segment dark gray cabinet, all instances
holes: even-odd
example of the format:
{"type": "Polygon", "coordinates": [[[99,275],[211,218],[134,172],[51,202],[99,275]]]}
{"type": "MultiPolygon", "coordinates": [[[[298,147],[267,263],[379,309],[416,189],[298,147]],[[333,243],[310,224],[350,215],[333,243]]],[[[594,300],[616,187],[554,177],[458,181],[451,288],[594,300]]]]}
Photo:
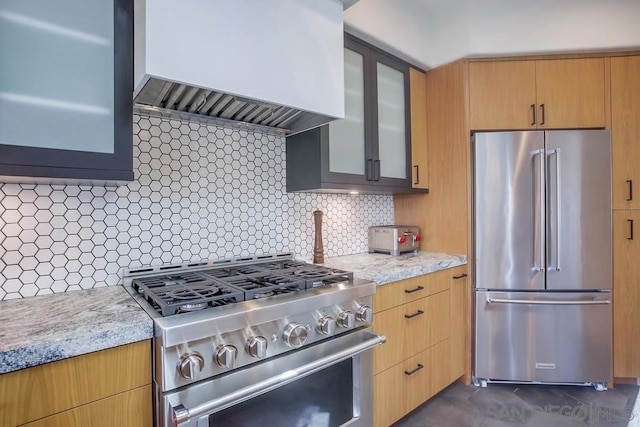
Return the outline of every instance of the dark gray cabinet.
{"type": "Polygon", "coordinates": [[[390,194],[416,192],[411,187],[411,141],[409,69],[408,64],[350,35],[345,35],[345,118],[315,129],[287,137],[286,149],[287,169],[287,191],[338,192],[352,192],[382,194],[390,194]]]}
{"type": "Polygon", "coordinates": [[[63,2],[49,2],[45,0],[0,2],[0,138],[0,181],[23,182],[105,182],[128,181],[133,180],[132,135],[133,45],[133,0],[70,0],[63,2]]]}

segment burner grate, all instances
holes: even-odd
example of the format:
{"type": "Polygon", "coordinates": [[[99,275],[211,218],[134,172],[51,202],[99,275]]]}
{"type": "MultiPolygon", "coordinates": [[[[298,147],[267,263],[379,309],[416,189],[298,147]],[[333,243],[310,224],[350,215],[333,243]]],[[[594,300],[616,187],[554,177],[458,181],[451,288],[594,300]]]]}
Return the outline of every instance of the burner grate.
{"type": "Polygon", "coordinates": [[[260,267],[264,270],[280,270],[309,265],[303,261],[289,260],[283,260],[281,261],[269,262],[256,265],[260,267]]]}
{"type": "Polygon", "coordinates": [[[268,271],[247,275],[224,278],[218,280],[243,291],[247,300],[262,298],[275,295],[279,295],[295,291],[306,289],[306,281],[297,278],[285,276],[268,271]]]}
{"type": "Polygon", "coordinates": [[[349,281],[353,281],[353,273],[341,270],[316,265],[305,264],[279,271],[279,274],[299,278],[306,281],[306,289],[323,286],[326,286],[340,282],[349,281]]]}
{"type": "Polygon", "coordinates": [[[132,283],[133,288],[145,298],[158,312],[164,316],[200,310],[211,307],[215,307],[243,301],[244,297],[243,292],[221,283],[215,283],[209,278],[197,272],[186,272],[179,274],[158,276],[134,279],[132,283]]]}

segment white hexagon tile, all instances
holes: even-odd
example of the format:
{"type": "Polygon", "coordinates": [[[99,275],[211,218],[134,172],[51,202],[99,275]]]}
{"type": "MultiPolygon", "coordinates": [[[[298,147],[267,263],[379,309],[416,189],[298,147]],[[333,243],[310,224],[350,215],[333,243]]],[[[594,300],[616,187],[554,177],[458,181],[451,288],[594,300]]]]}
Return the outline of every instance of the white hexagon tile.
{"type": "Polygon", "coordinates": [[[289,251],[301,257],[311,258],[313,246],[313,211],[319,209],[324,212],[323,225],[325,256],[336,256],[367,251],[367,228],[372,225],[393,223],[393,201],[391,196],[285,193],[285,137],[196,123],[134,115],[134,168],[136,180],[125,186],[117,187],[0,184],[0,300],[120,284],[123,268],[289,251]]]}

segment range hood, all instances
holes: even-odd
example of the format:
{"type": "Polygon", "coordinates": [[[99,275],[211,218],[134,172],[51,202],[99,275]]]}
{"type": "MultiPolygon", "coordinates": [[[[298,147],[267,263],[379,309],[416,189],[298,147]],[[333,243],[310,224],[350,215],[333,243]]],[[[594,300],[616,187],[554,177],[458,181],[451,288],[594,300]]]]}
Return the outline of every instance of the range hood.
{"type": "Polygon", "coordinates": [[[245,0],[239,1],[213,0],[135,0],[135,29],[134,104],[139,109],[154,111],[164,115],[232,122],[251,127],[267,127],[290,135],[317,127],[344,116],[343,9],[353,4],[354,0],[316,0],[312,2],[296,0],[245,0]]]}

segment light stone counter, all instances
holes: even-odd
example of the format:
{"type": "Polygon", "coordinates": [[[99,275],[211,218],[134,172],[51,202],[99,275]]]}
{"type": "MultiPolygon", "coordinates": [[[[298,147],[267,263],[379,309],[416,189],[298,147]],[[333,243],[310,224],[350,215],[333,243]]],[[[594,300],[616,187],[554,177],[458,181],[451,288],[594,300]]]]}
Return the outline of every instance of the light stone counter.
{"type": "Polygon", "coordinates": [[[153,333],[153,323],[151,319],[125,290],[122,286],[111,286],[79,291],[4,301],[0,302],[0,374],[92,352],[151,338],[153,333]]]}
{"type": "Polygon", "coordinates": [[[410,253],[397,256],[376,253],[372,254],[366,253],[326,258],[324,265],[335,268],[354,272],[354,277],[370,280],[380,285],[442,270],[462,265],[467,263],[467,257],[463,255],[454,255],[441,253],[420,252],[416,254],[410,253]]]}

